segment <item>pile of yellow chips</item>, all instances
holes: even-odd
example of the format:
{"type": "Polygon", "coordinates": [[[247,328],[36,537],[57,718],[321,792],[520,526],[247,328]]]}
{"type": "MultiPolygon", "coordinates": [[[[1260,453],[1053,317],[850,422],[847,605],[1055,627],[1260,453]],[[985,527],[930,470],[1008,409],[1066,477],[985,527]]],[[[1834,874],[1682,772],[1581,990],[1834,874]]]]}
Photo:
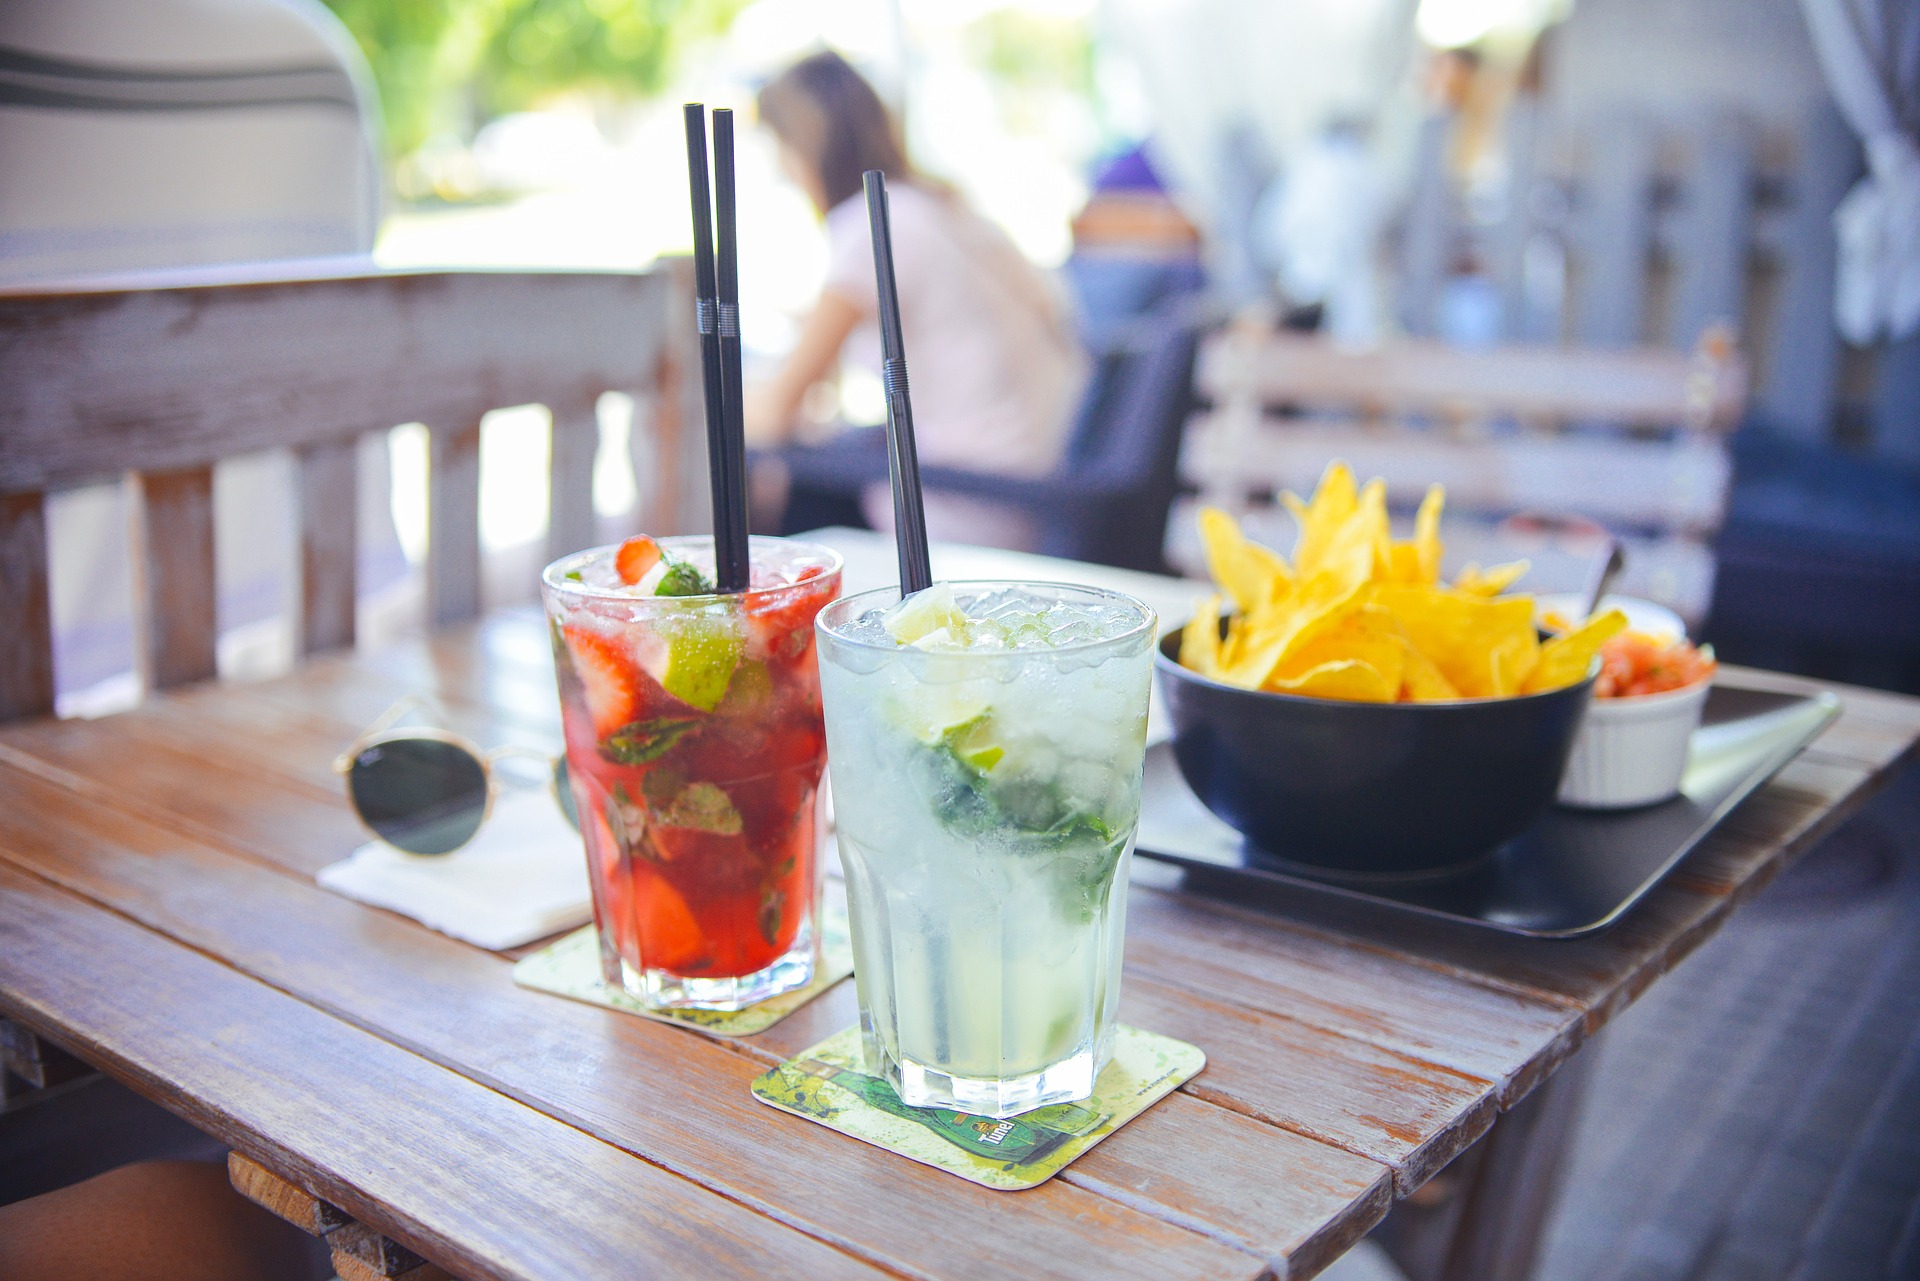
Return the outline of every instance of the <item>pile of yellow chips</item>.
{"type": "Polygon", "coordinates": [[[1293,562],[1244,537],[1233,517],[1216,508],[1203,509],[1198,519],[1211,574],[1233,606],[1222,638],[1220,594],[1205,601],[1182,633],[1180,663],[1215,680],[1249,689],[1364,702],[1427,701],[1518,696],[1559,688],[1585,679],[1603,642],[1627,626],[1625,615],[1614,609],[1542,644],[1537,636],[1532,596],[1499,594],[1526,571],[1525,561],[1481,571],[1470,565],[1450,587],[1440,581],[1442,487],[1431,487],[1418,511],[1411,541],[1390,538],[1384,482],[1376,478],[1359,490],[1346,463],[1329,465],[1310,503],[1283,496],[1301,528],[1293,562]]]}

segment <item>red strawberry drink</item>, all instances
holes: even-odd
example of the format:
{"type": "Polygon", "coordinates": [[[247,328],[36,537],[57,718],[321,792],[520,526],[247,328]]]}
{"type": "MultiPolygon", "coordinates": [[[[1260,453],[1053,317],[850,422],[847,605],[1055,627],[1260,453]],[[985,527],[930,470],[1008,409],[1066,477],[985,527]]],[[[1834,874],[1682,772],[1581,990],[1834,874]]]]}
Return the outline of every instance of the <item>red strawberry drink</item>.
{"type": "Polygon", "coordinates": [[[810,982],[816,953],[816,795],[826,755],[812,623],[817,612],[840,593],[840,556],[823,546],[772,538],[751,539],[752,589],[741,595],[714,595],[709,537],[640,539],[563,558],[544,570],[543,593],[551,624],[570,772],[584,837],[606,978],[652,1006],[736,1010],[810,982]]]}

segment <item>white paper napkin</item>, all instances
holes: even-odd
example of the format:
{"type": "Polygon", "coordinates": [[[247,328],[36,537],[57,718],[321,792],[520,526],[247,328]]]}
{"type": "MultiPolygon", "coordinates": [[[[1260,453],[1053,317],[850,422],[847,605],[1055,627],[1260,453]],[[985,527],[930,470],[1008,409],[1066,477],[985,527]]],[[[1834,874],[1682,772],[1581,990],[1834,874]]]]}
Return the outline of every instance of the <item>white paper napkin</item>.
{"type": "Polygon", "coordinates": [[[586,923],[591,917],[591,899],[580,835],[568,825],[549,794],[532,791],[506,791],[497,796],[490,816],[470,843],[449,855],[417,856],[377,841],[364,845],[346,859],[320,870],[317,880],[323,887],[362,902],[405,914],[441,932],[494,951],[515,946],[586,923]]]}

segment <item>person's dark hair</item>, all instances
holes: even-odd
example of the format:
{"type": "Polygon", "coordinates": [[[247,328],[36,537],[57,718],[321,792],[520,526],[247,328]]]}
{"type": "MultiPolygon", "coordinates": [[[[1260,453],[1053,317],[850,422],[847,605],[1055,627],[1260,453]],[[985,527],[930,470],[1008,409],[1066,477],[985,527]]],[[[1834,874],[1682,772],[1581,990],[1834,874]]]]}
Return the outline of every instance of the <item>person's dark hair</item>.
{"type": "Polygon", "coordinates": [[[828,210],[861,192],[863,172],[877,168],[891,180],[904,180],[912,175],[898,131],[889,112],[868,82],[838,54],[826,50],[803,59],[763,86],[758,96],[759,118],[819,175],[828,210]]]}

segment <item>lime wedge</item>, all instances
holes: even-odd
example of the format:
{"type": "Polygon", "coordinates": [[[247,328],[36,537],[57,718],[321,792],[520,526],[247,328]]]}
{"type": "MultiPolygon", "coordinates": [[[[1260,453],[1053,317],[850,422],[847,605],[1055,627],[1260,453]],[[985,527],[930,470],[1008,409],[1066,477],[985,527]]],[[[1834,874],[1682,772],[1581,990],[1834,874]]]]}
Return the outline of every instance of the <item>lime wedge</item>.
{"type": "Polygon", "coordinates": [[[945,583],[939,583],[904,599],[887,614],[883,622],[888,633],[898,644],[909,645],[940,629],[947,629],[953,636],[961,635],[966,619],[956,605],[951,586],[945,583]]]}
{"type": "Polygon", "coordinates": [[[890,720],[923,745],[935,746],[952,741],[953,736],[988,722],[990,708],[983,691],[970,688],[970,682],[949,685],[917,685],[901,691],[891,699],[890,720]]]}
{"type": "Polygon", "coordinates": [[[660,669],[649,671],[668,694],[703,711],[711,711],[724,697],[743,650],[743,638],[723,621],[687,620],[691,624],[675,630],[665,637],[664,656],[656,659],[660,669]]]}

